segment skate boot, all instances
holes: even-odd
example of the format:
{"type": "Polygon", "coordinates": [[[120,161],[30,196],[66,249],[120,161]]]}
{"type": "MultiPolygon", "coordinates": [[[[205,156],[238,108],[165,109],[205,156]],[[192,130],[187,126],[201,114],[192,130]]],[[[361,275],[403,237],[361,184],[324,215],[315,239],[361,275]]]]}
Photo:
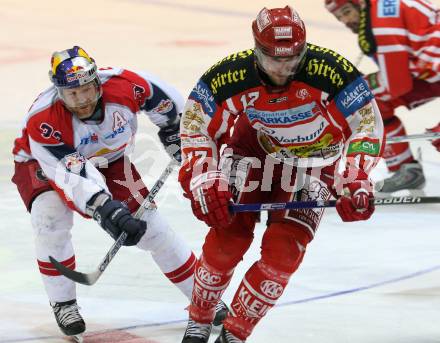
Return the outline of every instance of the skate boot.
{"type": "Polygon", "coordinates": [[[86,327],[83,319],[78,310],[79,309],[75,298],[67,302],[51,303],[57,323],[62,332],[67,336],[72,336],[73,339],[78,342],[82,342],[81,334],[85,331],[86,327]]]}
{"type": "Polygon", "coordinates": [[[221,325],[226,316],[229,311],[227,305],[221,300],[217,303],[215,311],[216,312],[215,317],[213,323],[214,326],[218,326],[221,325]]]}
{"type": "Polygon", "coordinates": [[[392,193],[401,190],[420,190],[424,187],[425,183],[425,179],[422,166],[419,162],[412,163],[402,164],[399,170],[396,171],[392,176],[388,178],[383,181],[383,185],[380,189],[380,183],[375,184],[379,187],[375,190],[384,193],[392,193]]]}
{"type": "Polygon", "coordinates": [[[183,338],[182,343],[206,343],[208,342],[212,327],[212,324],[206,324],[198,323],[189,318],[186,330],[183,338]]]}
{"type": "Polygon", "coordinates": [[[227,330],[223,328],[220,334],[216,340],[215,343],[245,343],[245,341],[241,340],[235,336],[227,330]]]}

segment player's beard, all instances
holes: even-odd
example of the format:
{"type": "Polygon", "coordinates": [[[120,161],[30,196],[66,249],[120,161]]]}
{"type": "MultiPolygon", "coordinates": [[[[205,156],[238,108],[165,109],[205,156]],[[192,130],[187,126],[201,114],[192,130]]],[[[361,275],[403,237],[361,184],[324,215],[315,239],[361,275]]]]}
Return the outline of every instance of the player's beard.
{"type": "Polygon", "coordinates": [[[96,99],[96,101],[86,104],[82,106],[74,107],[68,107],[69,110],[80,119],[83,120],[87,119],[92,116],[95,110],[98,101],[96,99]]]}
{"type": "Polygon", "coordinates": [[[359,33],[359,22],[349,22],[351,23],[347,23],[346,26],[347,27],[354,33],[357,34],[359,33]]]}
{"type": "Polygon", "coordinates": [[[279,75],[273,74],[273,73],[269,75],[268,75],[273,84],[277,86],[282,86],[286,85],[288,81],[289,81],[291,76],[279,75]]]}

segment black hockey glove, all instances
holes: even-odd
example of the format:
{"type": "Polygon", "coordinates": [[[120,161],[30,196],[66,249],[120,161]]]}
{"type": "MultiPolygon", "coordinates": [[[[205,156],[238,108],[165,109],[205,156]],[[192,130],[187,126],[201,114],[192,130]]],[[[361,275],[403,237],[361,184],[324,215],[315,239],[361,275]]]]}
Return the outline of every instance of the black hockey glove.
{"type": "Polygon", "coordinates": [[[124,245],[129,246],[136,245],[144,234],[147,228],[146,222],[134,218],[129,211],[120,201],[114,200],[107,200],[104,204],[97,207],[92,216],[115,241],[123,231],[127,232],[128,236],[124,244],[124,245]]]}
{"type": "Polygon", "coordinates": [[[165,127],[160,129],[158,133],[161,142],[164,146],[167,152],[171,157],[175,159],[180,163],[181,161],[181,151],[180,128],[180,123],[177,123],[170,126],[165,127]]]}

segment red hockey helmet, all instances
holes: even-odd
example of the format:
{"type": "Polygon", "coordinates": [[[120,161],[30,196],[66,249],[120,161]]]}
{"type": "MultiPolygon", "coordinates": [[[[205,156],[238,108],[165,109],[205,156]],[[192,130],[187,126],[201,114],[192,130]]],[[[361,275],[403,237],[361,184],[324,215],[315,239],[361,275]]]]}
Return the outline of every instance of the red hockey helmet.
{"type": "Polygon", "coordinates": [[[291,6],[285,6],[287,7],[270,9],[264,8],[258,13],[256,20],[253,21],[252,26],[253,35],[255,40],[256,48],[260,49],[265,54],[271,56],[281,57],[299,55],[303,53],[306,46],[306,30],[303,22],[296,11],[291,6]]]}
{"type": "Polygon", "coordinates": [[[328,11],[333,12],[337,10],[343,6],[348,3],[351,3],[355,5],[359,5],[359,0],[325,0],[325,6],[328,11]]]}

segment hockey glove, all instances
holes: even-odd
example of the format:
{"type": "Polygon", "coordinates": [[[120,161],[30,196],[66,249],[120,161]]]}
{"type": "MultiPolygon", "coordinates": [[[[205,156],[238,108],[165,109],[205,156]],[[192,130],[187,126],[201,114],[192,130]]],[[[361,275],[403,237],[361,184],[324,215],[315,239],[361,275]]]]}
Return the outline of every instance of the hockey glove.
{"type": "MultiPolygon", "coordinates": [[[[440,138],[438,138],[431,141],[432,145],[440,152],[440,138]]],[[[440,132],[440,122],[438,125],[432,128],[426,130],[429,132],[440,132]]]]}
{"type": "Polygon", "coordinates": [[[93,217],[112,238],[116,240],[123,231],[127,232],[128,236],[123,245],[129,246],[136,245],[144,234],[147,228],[146,222],[138,219],[133,218],[133,217],[129,211],[120,201],[114,200],[107,200],[102,204],[97,206],[93,213],[93,217]]]}
{"type": "Polygon", "coordinates": [[[375,198],[372,192],[373,186],[365,172],[356,168],[349,168],[344,174],[342,180],[347,180],[352,179],[352,181],[347,181],[343,186],[344,194],[337,199],[336,206],[336,210],[343,221],[347,222],[365,220],[369,219],[373,213],[375,209],[374,203],[369,200],[375,198]]]}
{"type": "Polygon", "coordinates": [[[189,196],[194,215],[200,220],[205,222],[208,226],[216,228],[223,228],[228,226],[232,220],[233,216],[229,211],[228,207],[232,197],[226,176],[221,171],[208,171],[192,179],[190,183],[190,192],[189,196]]]}
{"type": "Polygon", "coordinates": [[[159,129],[158,135],[161,142],[164,146],[167,152],[171,157],[175,159],[181,164],[181,150],[180,129],[180,125],[181,124],[177,123],[170,126],[159,129]]]}

